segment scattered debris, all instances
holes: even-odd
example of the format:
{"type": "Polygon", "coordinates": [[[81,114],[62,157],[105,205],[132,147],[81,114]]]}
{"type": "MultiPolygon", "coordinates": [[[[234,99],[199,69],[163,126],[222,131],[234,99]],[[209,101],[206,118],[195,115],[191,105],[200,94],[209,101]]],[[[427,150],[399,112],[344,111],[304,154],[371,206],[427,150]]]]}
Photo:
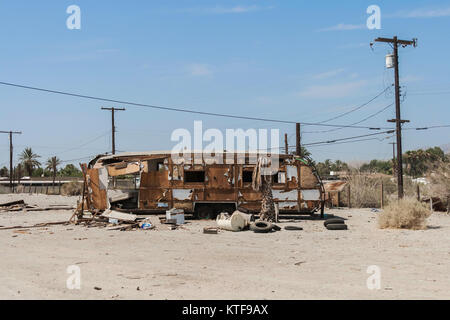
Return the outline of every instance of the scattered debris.
{"type": "Polygon", "coordinates": [[[137,217],[136,215],[132,214],[124,213],[116,211],[111,210],[107,210],[100,216],[114,219],[125,222],[132,222],[136,221],[137,217]]]}
{"type": "Polygon", "coordinates": [[[208,234],[218,234],[219,229],[214,227],[206,227],[203,229],[203,233],[208,234]]]}
{"type": "Polygon", "coordinates": [[[9,207],[18,205],[22,205],[25,206],[25,204],[24,200],[19,200],[17,201],[13,201],[4,203],[0,203],[0,208],[9,207]]]}
{"type": "Polygon", "coordinates": [[[61,205],[50,205],[47,207],[39,207],[35,205],[30,205],[26,204],[24,200],[16,200],[18,201],[13,201],[5,203],[1,203],[0,206],[0,212],[13,212],[22,211],[33,212],[37,211],[64,210],[73,210],[74,208],[73,206],[61,205]]]}
{"type": "Polygon", "coordinates": [[[4,230],[21,229],[27,229],[36,228],[40,228],[48,226],[57,225],[66,225],[70,224],[66,221],[62,222],[53,222],[37,224],[33,226],[20,226],[6,227],[0,228],[0,230],[4,230]]]}
{"type": "Polygon", "coordinates": [[[300,231],[304,229],[302,227],[292,226],[285,226],[284,229],[288,231],[300,231]]]}

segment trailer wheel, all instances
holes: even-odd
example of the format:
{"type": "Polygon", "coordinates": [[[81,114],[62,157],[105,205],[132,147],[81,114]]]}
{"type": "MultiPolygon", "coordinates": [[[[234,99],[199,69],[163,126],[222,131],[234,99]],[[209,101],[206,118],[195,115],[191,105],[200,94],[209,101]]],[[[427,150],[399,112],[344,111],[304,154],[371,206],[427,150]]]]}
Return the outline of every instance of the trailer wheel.
{"type": "Polygon", "coordinates": [[[270,223],[265,221],[256,221],[250,225],[250,230],[254,231],[256,233],[267,233],[271,231],[273,227],[274,226],[270,223]]]}
{"type": "Polygon", "coordinates": [[[346,224],[328,224],[326,228],[329,230],[347,230],[348,228],[346,224]]]}

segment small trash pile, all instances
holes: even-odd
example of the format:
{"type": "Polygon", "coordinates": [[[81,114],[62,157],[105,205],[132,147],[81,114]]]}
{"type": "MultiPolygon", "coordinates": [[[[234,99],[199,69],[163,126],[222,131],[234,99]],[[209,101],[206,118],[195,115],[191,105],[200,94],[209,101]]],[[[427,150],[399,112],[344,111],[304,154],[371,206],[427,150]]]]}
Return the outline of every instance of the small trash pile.
{"type": "MultiPolygon", "coordinates": [[[[107,228],[107,230],[129,231],[136,230],[149,230],[156,229],[156,225],[147,217],[138,217],[137,215],[130,213],[126,213],[110,209],[100,213],[93,213],[90,215],[75,218],[76,212],[70,221],[78,225],[83,225],[90,228],[92,227],[107,228]]],[[[159,217],[160,224],[167,225],[169,230],[176,230],[184,227],[181,225],[185,224],[184,214],[184,210],[178,209],[173,209],[166,211],[166,217],[159,217]]]]}
{"type": "Polygon", "coordinates": [[[36,205],[30,205],[26,204],[24,200],[19,200],[15,201],[12,201],[4,203],[0,203],[0,212],[16,212],[23,211],[27,212],[36,211],[40,211],[61,210],[73,210],[74,208],[75,207],[64,205],[51,205],[47,207],[40,207],[36,205]]]}
{"type": "Polygon", "coordinates": [[[87,216],[80,217],[74,221],[71,219],[76,225],[83,225],[90,228],[92,227],[107,228],[107,227],[111,230],[128,231],[140,229],[145,230],[150,230],[155,228],[154,224],[147,218],[138,218],[136,215],[128,213],[123,213],[118,211],[112,210],[107,210],[102,213],[96,214],[92,214],[91,216],[87,216]]]}
{"type": "MultiPolygon", "coordinates": [[[[205,227],[203,231],[207,234],[217,234],[219,230],[225,230],[235,232],[250,230],[256,233],[268,233],[282,230],[282,228],[275,224],[271,222],[260,220],[255,220],[255,216],[251,214],[247,214],[237,210],[231,215],[227,213],[222,213],[218,215],[216,221],[218,227],[205,227]]],[[[303,228],[296,226],[287,226],[283,229],[290,231],[298,231],[303,230],[303,228]]]]}

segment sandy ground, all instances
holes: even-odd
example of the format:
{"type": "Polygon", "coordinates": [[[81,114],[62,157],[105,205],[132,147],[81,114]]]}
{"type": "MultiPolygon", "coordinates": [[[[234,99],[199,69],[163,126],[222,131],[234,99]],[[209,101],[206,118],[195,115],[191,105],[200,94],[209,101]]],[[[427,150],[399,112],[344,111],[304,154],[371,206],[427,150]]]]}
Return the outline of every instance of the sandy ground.
{"type": "MultiPolygon", "coordinates": [[[[249,231],[236,233],[223,231],[216,235],[202,234],[203,227],[216,225],[214,221],[191,221],[182,229],[171,231],[159,223],[157,217],[151,218],[157,225],[157,230],[124,232],[78,226],[55,226],[30,230],[24,233],[11,230],[0,230],[0,299],[450,299],[450,216],[438,213],[430,217],[428,230],[420,231],[396,230],[379,230],[376,226],[376,213],[366,209],[336,210],[326,212],[348,219],[349,231],[327,231],[322,221],[305,219],[280,223],[279,226],[294,225],[304,227],[303,231],[284,231],[268,234],[257,234],[249,231]],[[67,267],[77,265],[81,272],[81,290],[69,290],[65,284],[68,278],[67,267]],[[381,272],[381,289],[367,289],[367,267],[377,265],[381,272]]],[[[0,226],[31,225],[44,222],[66,221],[73,213],[66,211],[0,213],[0,226]]],[[[29,204],[76,204],[77,197],[34,195],[0,195],[0,202],[23,199],[29,204]]]]}

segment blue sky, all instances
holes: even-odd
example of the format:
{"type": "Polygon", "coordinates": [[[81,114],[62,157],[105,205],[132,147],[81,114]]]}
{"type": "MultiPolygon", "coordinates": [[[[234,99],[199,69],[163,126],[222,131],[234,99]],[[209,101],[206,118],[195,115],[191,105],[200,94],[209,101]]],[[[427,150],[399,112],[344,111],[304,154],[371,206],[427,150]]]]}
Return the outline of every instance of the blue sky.
{"type": "MultiPolygon", "coordinates": [[[[85,1],[0,1],[0,35],[3,41],[0,53],[0,81],[171,107],[181,107],[203,111],[282,119],[304,122],[316,122],[325,120],[366,102],[393,82],[393,72],[384,68],[385,55],[391,51],[387,44],[376,44],[372,51],[368,44],[377,37],[419,38],[418,48],[407,47],[400,50],[400,70],[403,89],[406,93],[402,106],[403,118],[411,120],[410,127],[448,124],[450,117],[448,102],[450,87],[450,74],[448,31],[450,27],[450,3],[443,1],[233,1],[85,1]],[[369,30],[366,26],[367,6],[377,4],[382,12],[382,30],[369,30]],[[81,7],[81,30],[69,30],[66,26],[66,8],[73,3],[81,7]]],[[[16,157],[28,145],[45,160],[54,154],[63,160],[71,160],[109,151],[111,147],[110,128],[110,114],[99,109],[110,104],[0,86],[1,107],[0,130],[23,130],[23,135],[14,137],[16,157]]],[[[170,150],[176,143],[169,141],[172,130],[179,128],[193,129],[193,120],[203,120],[203,128],[279,128],[281,134],[288,133],[290,144],[295,142],[295,125],[199,116],[117,105],[128,110],[117,114],[117,149],[121,151],[170,150]]],[[[391,140],[362,142],[309,148],[316,160],[339,159],[348,161],[390,158],[392,154],[391,140]]],[[[420,131],[404,131],[404,150],[450,143],[450,128],[420,131]]],[[[352,124],[378,111],[394,100],[391,90],[363,109],[329,123],[352,124]]],[[[328,128],[304,127],[303,141],[307,143],[372,133],[362,129],[347,129],[329,133],[305,133],[328,128]]],[[[360,125],[387,126],[386,120],[394,117],[394,106],[360,125]]],[[[7,165],[9,160],[7,135],[0,135],[0,166],[7,165]]]]}

